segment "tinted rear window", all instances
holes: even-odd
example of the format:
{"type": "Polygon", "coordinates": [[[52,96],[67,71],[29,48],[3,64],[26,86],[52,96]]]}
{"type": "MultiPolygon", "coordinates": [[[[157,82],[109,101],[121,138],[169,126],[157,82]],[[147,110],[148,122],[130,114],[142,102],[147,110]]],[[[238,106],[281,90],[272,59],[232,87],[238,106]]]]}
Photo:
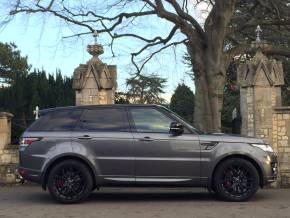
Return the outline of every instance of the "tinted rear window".
{"type": "Polygon", "coordinates": [[[60,111],[56,111],[50,112],[42,116],[36,121],[34,122],[28,130],[31,131],[71,131],[76,125],[81,116],[82,110],[58,110],[60,111]]]}
{"type": "Polygon", "coordinates": [[[103,107],[105,108],[101,108],[89,109],[85,111],[81,119],[81,121],[77,130],[81,130],[81,131],[85,130],[92,131],[128,131],[129,127],[128,120],[127,121],[126,111],[122,108],[109,108],[103,107]]]}

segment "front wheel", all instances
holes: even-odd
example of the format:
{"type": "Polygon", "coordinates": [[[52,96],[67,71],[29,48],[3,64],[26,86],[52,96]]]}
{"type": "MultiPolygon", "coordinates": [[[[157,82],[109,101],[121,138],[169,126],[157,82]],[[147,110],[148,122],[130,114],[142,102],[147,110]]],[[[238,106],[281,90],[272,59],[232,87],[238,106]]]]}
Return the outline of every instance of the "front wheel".
{"type": "Polygon", "coordinates": [[[48,181],[48,188],[50,193],[53,198],[62,203],[76,203],[85,200],[90,194],[93,187],[93,181],[92,176],[87,166],[82,163],[78,161],[72,160],[66,160],[55,165],[52,169],[49,174],[48,181]]]}
{"type": "Polygon", "coordinates": [[[231,158],[221,163],[217,168],[214,174],[214,188],[219,197],[220,197],[224,200],[231,201],[243,201],[247,200],[254,195],[257,191],[259,187],[259,175],[254,165],[250,162],[244,159],[238,158],[231,158]]]}

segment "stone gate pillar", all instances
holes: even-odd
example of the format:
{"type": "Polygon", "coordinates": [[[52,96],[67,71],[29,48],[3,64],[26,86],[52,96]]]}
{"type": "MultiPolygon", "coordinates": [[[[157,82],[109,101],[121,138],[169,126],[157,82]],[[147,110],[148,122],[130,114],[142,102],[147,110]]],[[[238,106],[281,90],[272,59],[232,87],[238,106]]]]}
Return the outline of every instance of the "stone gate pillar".
{"type": "Polygon", "coordinates": [[[104,53],[102,46],[96,43],[96,40],[94,45],[87,45],[87,52],[93,56],[86,64],[81,64],[75,69],[73,77],[73,88],[76,92],[76,105],[87,105],[110,104],[114,104],[115,100],[115,92],[117,85],[116,78],[117,80],[117,71],[115,65],[108,65],[104,63],[100,60],[98,56],[104,53]]]}
{"type": "Polygon", "coordinates": [[[16,182],[16,176],[15,172],[18,164],[19,157],[18,146],[12,145],[11,144],[11,119],[13,116],[12,114],[5,112],[0,112],[0,187],[2,185],[1,184],[14,183],[16,182]]]}
{"type": "Polygon", "coordinates": [[[268,44],[260,40],[258,40],[252,43],[252,47],[256,52],[252,59],[240,64],[238,68],[238,82],[240,86],[240,108],[242,120],[242,124],[241,133],[244,135],[253,136],[267,139],[270,142],[272,142],[272,119],[274,111],[273,107],[281,106],[281,86],[284,84],[283,69],[281,61],[269,60],[262,52],[262,48],[268,47],[268,44]]]}
{"type": "Polygon", "coordinates": [[[0,112],[0,153],[1,155],[1,151],[5,149],[7,145],[11,143],[11,119],[13,116],[12,114],[5,112],[0,112]]]}

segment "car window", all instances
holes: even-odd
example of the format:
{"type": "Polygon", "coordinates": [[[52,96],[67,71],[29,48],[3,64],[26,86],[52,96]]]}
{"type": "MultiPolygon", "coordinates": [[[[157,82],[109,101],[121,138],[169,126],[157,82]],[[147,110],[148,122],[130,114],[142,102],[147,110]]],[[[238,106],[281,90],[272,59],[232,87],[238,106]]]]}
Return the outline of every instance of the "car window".
{"type": "MultiPolygon", "coordinates": [[[[167,108],[165,107],[161,107],[169,113],[174,117],[178,119],[176,120],[180,120],[188,125],[186,126],[195,132],[195,133],[200,134],[204,134],[204,132],[198,129],[191,124],[189,123],[176,113],[175,113],[167,108]]],[[[184,128],[184,133],[188,133],[190,132],[186,129],[188,128],[184,128]]]]}
{"type": "Polygon", "coordinates": [[[165,133],[169,133],[171,121],[172,122],[174,121],[168,117],[161,112],[153,108],[131,108],[130,110],[135,126],[136,131],[139,132],[154,132],[165,133]]]}
{"type": "Polygon", "coordinates": [[[29,129],[31,131],[71,131],[76,125],[80,118],[82,111],[83,110],[58,110],[56,111],[48,112],[48,113],[40,117],[38,120],[33,123],[29,129]]]}
{"type": "Polygon", "coordinates": [[[103,107],[105,108],[100,108],[88,109],[84,114],[81,119],[81,121],[78,127],[77,126],[77,130],[99,131],[128,131],[129,127],[126,112],[123,108],[109,108],[103,107]]]}

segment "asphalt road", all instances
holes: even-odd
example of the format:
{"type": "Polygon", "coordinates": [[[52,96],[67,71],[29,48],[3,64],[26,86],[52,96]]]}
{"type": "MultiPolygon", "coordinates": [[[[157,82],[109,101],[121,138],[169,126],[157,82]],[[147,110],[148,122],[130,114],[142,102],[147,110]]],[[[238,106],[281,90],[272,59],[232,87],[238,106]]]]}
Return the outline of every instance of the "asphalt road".
{"type": "Polygon", "coordinates": [[[275,218],[280,217],[290,217],[290,189],[270,190],[260,190],[253,199],[247,202],[236,203],[219,201],[213,195],[202,189],[110,189],[105,189],[92,193],[88,200],[82,204],[66,205],[62,205],[52,200],[47,192],[42,191],[40,187],[20,186],[0,187],[0,218],[15,218],[19,217],[24,218],[30,217],[41,218],[46,218],[50,217],[57,218],[99,218],[103,217],[108,218],[149,218],[153,217],[180,218],[187,217],[185,218],[216,217],[220,218],[230,217],[234,218],[251,217],[271,217],[275,218]]]}

